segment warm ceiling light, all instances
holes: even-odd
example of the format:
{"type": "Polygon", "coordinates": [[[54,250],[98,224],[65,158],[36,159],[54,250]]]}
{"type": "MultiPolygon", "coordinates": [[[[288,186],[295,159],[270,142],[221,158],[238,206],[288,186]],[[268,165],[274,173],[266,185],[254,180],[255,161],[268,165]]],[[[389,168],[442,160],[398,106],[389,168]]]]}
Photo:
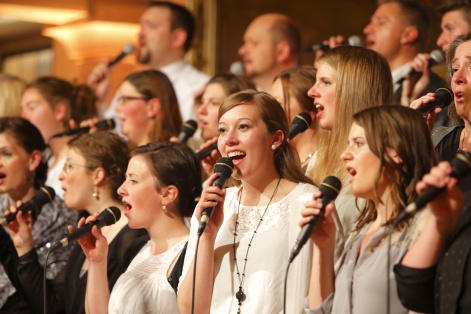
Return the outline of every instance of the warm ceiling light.
{"type": "Polygon", "coordinates": [[[23,5],[4,4],[0,4],[0,17],[23,21],[54,25],[61,25],[75,21],[84,19],[88,17],[88,14],[86,10],[82,10],[62,9],[23,5]]]}

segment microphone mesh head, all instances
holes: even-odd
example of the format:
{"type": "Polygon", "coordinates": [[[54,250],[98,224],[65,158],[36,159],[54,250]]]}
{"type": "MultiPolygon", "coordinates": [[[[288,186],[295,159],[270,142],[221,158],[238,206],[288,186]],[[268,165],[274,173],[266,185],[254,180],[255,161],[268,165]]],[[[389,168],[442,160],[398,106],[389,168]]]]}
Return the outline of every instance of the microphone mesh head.
{"type": "Polygon", "coordinates": [[[240,76],[244,75],[245,72],[243,64],[241,61],[235,61],[237,62],[233,62],[230,66],[229,72],[232,74],[240,76]]]}
{"type": "Polygon", "coordinates": [[[465,176],[471,172],[471,153],[467,152],[461,152],[463,153],[458,153],[454,158],[451,163],[452,169],[453,169],[454,177],[460,179],[465,176]]]}
{"type": "Polygon", "coordinates": [[[218,173],[218,177],[213,183],[213,185],[215,185],[221,188],[223,187],[225,183],[229,178],[232,174],[233,169],[234,165],[231,159],[227,157],[223,157],[218,159],[214,167],[214,173],[218,173]]]}
{"type": "Polygon", "coordinates": [[[348,38],[348,42],[349,46],[362,47],[363,47],[363,41],[361,37],[357,35],[353,35],[348,38]]]}
{"type": "Polygon", "coordinates": [[[129,43],[127,44],[123,47],[123,52],[128,55],[129,54],[133,53],[135,50],[135,46],[133,44],[129,43]]]}
{"type": "Polygon", "coordinates": [[[336,198],[340,191],[342,187],[341,181],[336,177],[334,176],[329,176],[324,179],[319,188],[323,195],[323,197],[326,197],[333,200],[336,198]]]}
{"type": "Polygon", "coordinates": [[[39,197],[42,199],[44,199],[45,203],[50,202],[53,200],[54,200],[56,194],[54,189],[53,188],[48,186],[43,186],[45,187],[41,187],[40,191],[44,193],[38,193],[39,197]]]}
{"type": "Polygon", "coordinates": [[[445,61],[445,57],[442,51],[441,51],[437,49],[430,52],[430,55],[431,61],[432,59],[435,64],[440,64],[444,62],[445,61]]]}
{"type": "Polygon", "coordinates": [[[104,226],[108,226],[113,224],[117,222],[120,218],[121,216],[121,212],[118,207],[113,206],[109,206],[111,207],[108,207],[100,213],[99,220],[100,218],[105,222],[104,226]]]}

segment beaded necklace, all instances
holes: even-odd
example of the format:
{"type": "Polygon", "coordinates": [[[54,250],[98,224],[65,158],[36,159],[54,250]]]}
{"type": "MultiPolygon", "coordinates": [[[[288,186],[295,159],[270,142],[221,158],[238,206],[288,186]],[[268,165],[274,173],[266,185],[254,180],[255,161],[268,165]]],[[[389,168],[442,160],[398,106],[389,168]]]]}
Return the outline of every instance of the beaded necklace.
{"type": "Polygon", "coordinates": [[[275,188],[273,193],[267,205],[264,210],[262,215],[256,227],[248,245],[247,251],[245,256],[243,269],[242,274],[240,273],[237,261],[236,248],[236,244],[237,228],[239,224],[238,220],[240,209],[241,198],[242,192],[242,188],[240,189],[238,197],[239,204],[238,205],[236,220],[234,234],[233,250],[234,252],[234,260],[239,281],[239,289],[236,293],[235,296],[238,301],[238,310],[237,314],[241,314],[241,308],[242,304],[246,299],[246,295],[243,291],[243,282],[245,278],[245,272],[247,263],[247,259],[250,248],[255,235],[260,225],[261,224],[269,206],[278,189],[282,177],[280,177],[275,188]]]}

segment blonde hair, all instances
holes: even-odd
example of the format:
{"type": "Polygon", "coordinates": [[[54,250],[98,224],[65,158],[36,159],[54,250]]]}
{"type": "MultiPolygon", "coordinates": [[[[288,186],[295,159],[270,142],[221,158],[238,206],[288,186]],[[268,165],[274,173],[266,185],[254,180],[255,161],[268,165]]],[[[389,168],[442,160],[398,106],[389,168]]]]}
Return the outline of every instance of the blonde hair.
{"type": "Polygon", "coordinates": [[[343,181],[347,179],[347,173],[340,160],[340,156],[346,145],[349,131],[355,113],[370,107],[380,105],[395,105],[392,76],[389,65],[384,57],[373,51],[362,47],[340,46],[325,53],[319,60],[325,62],[335,70],[337,75],[335,106],[336,120],[331,131],[320,130],[319,134],[320,140],[318,153],[313,166],[309,167],[308,175],[316,185],[320,184],[324,178],[333,174],[343,181]]]}
{"type": "Polygon", "coordinates": [[[17,116],[21,116],[21,97],[26,85],[24,81],[18,77],[8,74],[0,74],[0,117],[17,116]]]}

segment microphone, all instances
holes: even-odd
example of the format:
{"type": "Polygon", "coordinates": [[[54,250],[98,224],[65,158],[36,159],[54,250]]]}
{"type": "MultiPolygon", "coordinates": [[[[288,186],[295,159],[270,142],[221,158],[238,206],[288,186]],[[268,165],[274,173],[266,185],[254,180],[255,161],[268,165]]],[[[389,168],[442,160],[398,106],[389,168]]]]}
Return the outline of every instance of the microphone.
{"type": "Polygon", "coordinates": [[[121,53],[112,60],[108,62],[107,67],[110,68],[117,64],[119,62],[125,57],[130,54],[132,54],[135,50],[135,46],[132,44],[129,43],[125,45],[122,50],[121,53]]]}
{"type": "Polygon", "coordinates": [[[17,212],[18,212],[20,211],[24,214],[33,211],[39,212],[42,206],[52,201],[55,197],[55,193],[54,189],[48,186],[44,186],[46,187],[41,187],[31,199],[20,206],[15,213],[11,213],[4,217],[0,219],[0,224],[4,226],[16,219],[17,212]]]}
{"type": "Polygon", "coordinates": [[[322,197],[316,201],[323,203],[322,204],[321,213],[318,215],[313,215],[311,221],[303,226],[297,239],[289,258],[289,263],[291,263],[298,254],[303,246],[307,241],[310,237],[315,227],[324,214],[325,208],[328,204],[335,200],[339,193],[342,187],[341,181],[337,177],[333,176],[328,176],[320,185],[319,189],[322,193],[322,197]]]}
{"type": "Polygon", "coordinates": [[[91,233],[91,230],[94,225],[100,228],[111,225],[115,223],[119,220],[121,216],[121,212],[118,208],[114,206],[110,206],[103,210],[100,214],[95,221],[86,224],[79,228],[51,246],[51,251],[61,246],[65,247],[74,242],[91,233]]]}
{"type": "Polygon", "coordinates": [[[312,123],[312,119],[308,112],[302,112],[295,116],[290,126],[288,139],[291,140],[297,135],[307,130],[312,123]]]}
{"type": "Polygon", "coordinates": [[[196,155],[199,160],[201,160],[209,156],[214,149],[217,149],[217,141],[209,146],[203,149],[198,152],[196,152],[196,155]]]}
{"type": "Polygon", "coordinates": [[[184,123],[183,124],[178,138],[181,143],[185,143],[189,140],[188,139],[192,137],[196,131],[197,127],[197,122],[194,120],[190,119],[184,123]]]}
{"type": "MultiPolygon", "coordinates": [[[[214,173],[218,173],[218,177],[213,181],[212,186],[216,186],[222,189],[225,183],[229,178],[232,174],[233,169],[234,165],[231,159],[226,157],[223,157],[218,159],[214,167],[214,173]]],[[[213,207],[204,209],[202,215],[199,225],[198,230],[198,236],[201,236],[217,204],[217,202],[213,207]]]]}
{"type": "MultiPolygon", "coordinates": [[[[430,57],[428,65],[428,69],[435,65],[443,63],[445,61],[445,57],[442,51],[441,51],[437,49],[430,52],[430,57]]],[[[397,83],[402,84],[403,81],[412,77],[416,75],[422,74],[422,72],[418,72],[413,69],[411,71],[398,81],[397,82],[397,83]]]]}
{"type": "MultiPolygon", "coordinates": [[[[445,191],[445,188],[440,188],[433,186],[428,187],[415,201],[411,203],[399,214],[394,223],[394,227],[400,223],[406,220],[422,209],[426,204],[445,191]]],[[[457,154],[451,162],[452,170],[451,176],[460,179],[464,177],[471,172],[471,153],[467,152],[463,152],[457,154]]]]}
{"type": "Polygon", "coordinates": [[[245,70],[242,62],[240,61],[236,61],[232,63],[231,63],[229,71],[231,74],[239,76],[243,76],[245,74],[245,70]]]}
{"type": "Polygon", "coordinates": [[[454,99],[454,95],[452,91],[450,89],[446,88],[438,88],[435,92],[435,100],[431,102],[427,103],[426,103],[422,106],[418,107],[416,110],[423,115],[424,115],[432,111],[436,108],[443,108],[451,104],[454,99]]]}
{"type": "MultiPolygon", "coordinates": [[[[341,43],[342,45],[351,46],[362,47],[363,45],[363,41],[361,37],[357,35],[352,35],[346,40],[345,40],[341,43]]],[[[304,49],[303,52],[307,53],[308,52],[314,52],[318,50],[326,51],[331,49],[328,44],[315,44],[311,46],[304,49]]]]}
{"type": "MultiPolygon", "coordinates": [[[[63,132],[57,133],[51,136],[51,140],[53,138],[68,136],[89,132],[89,131],[91,127],[86,126],[88,127],[81,127],[74,129],[68,130],[63,132]]],[[[105,119],[107,120],[102,120],[97,123],[93,126],[100,130],[107,130],[114,129],[116,125],[115,121],[112,119],[105,119]]]]}

